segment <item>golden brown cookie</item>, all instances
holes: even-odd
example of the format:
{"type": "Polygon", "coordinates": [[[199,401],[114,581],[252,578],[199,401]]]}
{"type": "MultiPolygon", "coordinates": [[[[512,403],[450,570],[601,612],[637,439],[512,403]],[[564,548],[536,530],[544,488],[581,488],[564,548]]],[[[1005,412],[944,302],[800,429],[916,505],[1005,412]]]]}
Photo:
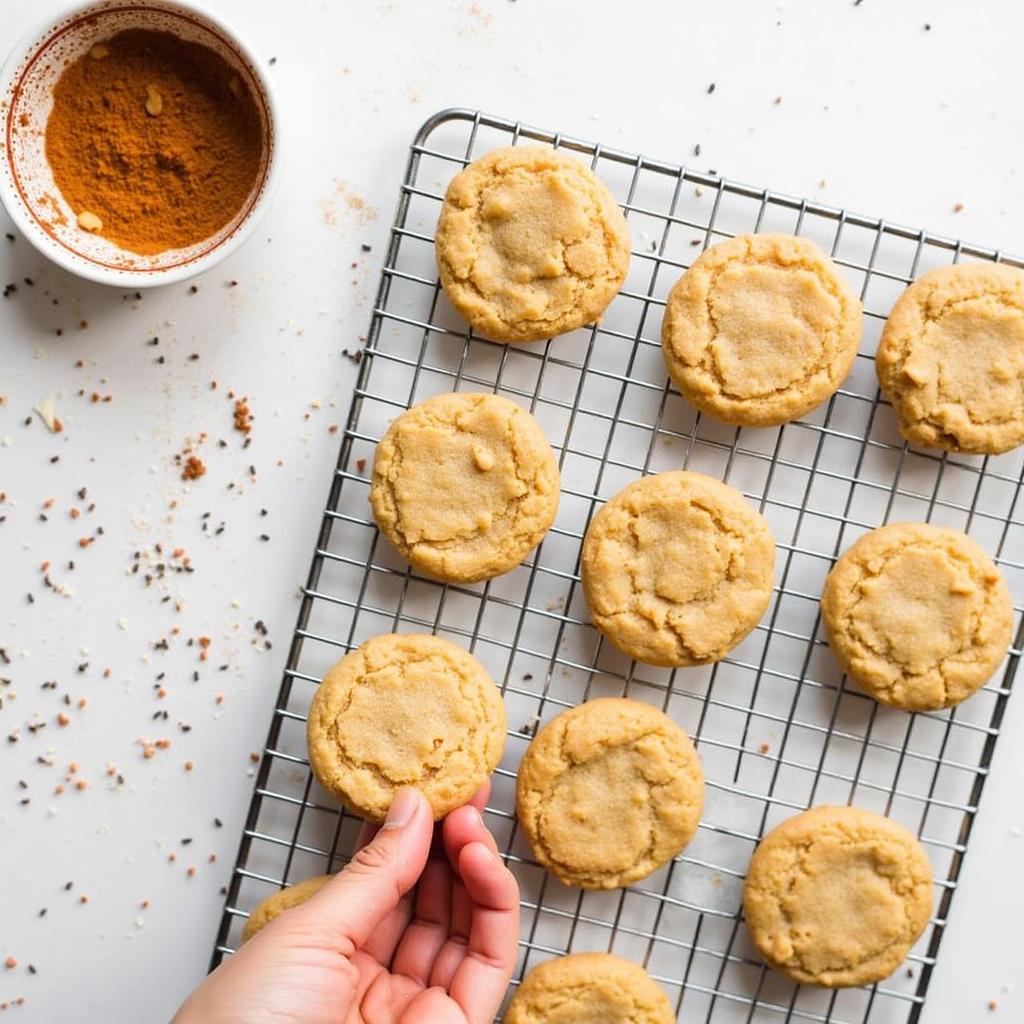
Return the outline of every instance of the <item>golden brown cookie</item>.
{"type": "Polygon", "coordinates": [[[911,443],[969,453],[988,454],[1002,453],[1024,443],[1024,270],[998,264],[963,264],[931,270],[909,286],[893,306],[881,338],[875,362],[879,383],[900,418],[901,433],[911,443]]]}
{"type": "Polygon", "coordinates": [[[539,863],[566,884],[595,889],[619,888],[648,875],[679,853],[697,832],[703,800],[703,776],[696,751],[684,731],[656,707],[629,699],[605,698],[590,701],[561,713],[538,733],[521,761],[517,782],[517,810],[519,821],[539,863]]]}
{"type": "Polygon", "coordinates": [[[927,853],[911,832],[882,815],[851,807],[818,806],[784,821],[760,842],[749,864],[743,896],[743,909],[752,938],[768,964],[799,982],[834,987],[861,985],[887,978],[900,964],[928,924],[932,908],[932,872],[927,853]]]}
{"type": "Polygon", "coordinates": [[[669,471],[635,481],[610,499],[594,518],[586,534],[582,550],[582,584],[594,625],[617,647],[639,661],[662,666],[691,666],[719,660],[755,627],[772,597],[775,545],[766,521],[732,487],[697,472],[669,471]]]}
{"type": "Polygon", "coordinates": [[[469,800],[486,780],[500,761],[506,734],[506,714],[501,694],[480,663],[462,648],[437,636],[418,634],[388,634],[372,638],[339,661],[326,675],[311,701],[307,727],[309,759],[317,780],[354,812],[376,822],[384,819],[396,790],[404,786],[418,787],[431,805],[436,820],[469,800]]]}
{"type": "Polygon", "coordinates": [[[437,226],[435,248],[441,283],[454,308],[479,332],[501,342],[529,342],[548,338],[598,320],[625,280],[631,245],[625,218],[606,186],[577,158],[547,147],[520,146],[498,149],[473,162],[450,182],[437,226]]]}
{"type": "Polygon", "coordinates": [[[455,393],[439,395],[420,403],[394,420],[375,451],[370,499],[375,520],[386,537],[415,568],[445,581],[472,582],[495,577],[517,566],[545,535],[557,514],[560,481],[556,457],[533,416],[508,399],[493,394],[455,393]]]}
{"type": "Polygon", "coordinates": [[[787,235],[743,235],[708,248],[681,277],[669,294],[662,329],[662,346],[668,372],[682,395],[698,408],[732,425],[767,426],[794,420],[810,411],[838,389],[856,357],[861,335],[861,304],[831,260],[810,240],[787,235]]]}
{"type": "Polygon", "coordinates": [[[505,1024],[675,1024],[676,1017],[666,993],[639,965],[612,954],[600,953],[583,953],[568,955],[540,963],[530,971],[517,989],[504,1017],[505,1024]]]}
{"type": "Polygon", "coordinates": [[[1011,639],[1013,612],[1009,589],[995,564],[974,541],[961,532],[924,523],[898,523],[878,528],[860,538],[838,561],[827,578],[822,597],[822,617],[832,649],[849,677],[881,703],[911,711],[934,710],[960,703],[991,677],[1003,658],[1011,639]]]}
{"type": "Polygon", "coordinates": [[[317,893],[334,875],[322,875],[303,880],[276,892],[261,901],[252,911],[244,927],[241,938],[242,943],[246,942],[264,927],[285,911],[303,903],[317,893]]]}

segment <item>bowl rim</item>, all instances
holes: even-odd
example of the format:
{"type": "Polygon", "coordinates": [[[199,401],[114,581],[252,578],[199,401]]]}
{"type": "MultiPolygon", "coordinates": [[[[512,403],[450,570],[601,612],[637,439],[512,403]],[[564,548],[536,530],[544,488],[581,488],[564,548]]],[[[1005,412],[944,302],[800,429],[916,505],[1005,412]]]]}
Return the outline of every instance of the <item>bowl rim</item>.
{"type": "Polygon", "coordinates": [[[207,271],[231,254],[252,235],[265,214],[278,180],[280,168],[280,121],[273,83],[258,56],[245,38],[229,23],[196,0],[80,0],[64,6],[35,23],[14,45],[0,67],[0,95],[7,96],[17,73],[26,59],[49,39],[59,24],[88,14],[150,8],[196,16],[209,22],[242,56],[258,80],[263,93],[268,121],[268,161],[262,184],[247,213],[231,233],[211,249],[185,262],[166,268],[136,269],[104,265],[69,249],[50,235],[29,212],[15,185],[15,173],[8,158],[7,134],[13,105],[0,118],[0,128],[3,138],[0,148],[0,164],[6,171],[0,175],[0,202],[19,231],[35,249],[52,262],[80,278],[113,287],[137,289],[158,287],[184,281],[207,271]]]}

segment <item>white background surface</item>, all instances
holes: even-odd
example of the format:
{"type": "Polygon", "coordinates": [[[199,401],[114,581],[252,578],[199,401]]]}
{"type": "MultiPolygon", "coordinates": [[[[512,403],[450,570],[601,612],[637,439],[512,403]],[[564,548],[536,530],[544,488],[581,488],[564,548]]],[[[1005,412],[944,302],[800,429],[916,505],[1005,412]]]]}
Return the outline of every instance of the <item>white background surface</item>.
{"type": "MultiPolygon", "coordinates": [[[[13,955],[19,966],[0,972],[0,1002],[22,996],[9,1019],[35,1022],[164,1021],[205,970],[252,782],[249,754],[262,746],[330,474],[356,368],[342,353],[363,334],[409,140],[422,119],[442,106],[473,106],[665,159],[685,161],[700,142],[698,167],[1015,252],[1024,252],[1021,114],[1023,8],[1011,0],[967,5],[951,0],[819,0],[578,4],[517,0],[283,4],[218,0],[214,4],[274,65],[287,147],[280,191],[264,227],[235,258],[197,283],[146,294],[140,302],[76,281],[42,262],[22,239],[0,242],[0,285],[20,281],[17,293],[0,304],[0,492],[0,642],[10,657],[0,691],[0,959],[13,955]],[[129,571],[134,553],[156,546],[187,551],[195,570],[147,586],[129,571]],[[207,475],[191,486],[182,483],[173,456],[203,431],[207,475]],[[232,428],[227,388],[248,396],[256,420],[248,451],[232,428]],[[31,407],[53,394],[64,433],[49,435],[31,407]],[[74,591],[63,597],[41,585],[45,559],[53,579],[74,591]],[[139,742],[163,737],[172,745],[146,760],[139,742]],[[71,761],[90,786],[81,792],[65,781],[71,761]],[[207,662],[187,639],[211,637],[207,662]],[[255,620],[266,623],[273,649],[263,651],[255,620]],[[75,521],[68,510],[96,506],[75,521]],[[93,390],[114,400],[93,405],[93,390]]],[[[1006,989],[1022,972],[1021,783],[1024,778],[1024,703],[1018,694],[1011,703],[924,1015],[925,1024],[1024,1019],[1024,994],[1006,989]]],[[[59,4],[3,2],[1,49],[59,4]]]]}

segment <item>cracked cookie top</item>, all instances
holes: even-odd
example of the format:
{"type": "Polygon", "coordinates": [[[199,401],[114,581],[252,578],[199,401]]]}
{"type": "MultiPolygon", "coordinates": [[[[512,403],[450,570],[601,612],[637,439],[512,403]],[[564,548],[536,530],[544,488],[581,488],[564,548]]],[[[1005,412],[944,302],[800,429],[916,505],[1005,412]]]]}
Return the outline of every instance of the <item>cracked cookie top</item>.
{"type": "Polygon", "coordinates": [[[326,675],[312,698],[307,726],[309,760],[317,780],[349,809],[370,820],[383,820],[396,790],[404,786],[418,787],[430,803],[436,820],[469,800],[500,762],[506,733],[506,716],[501,693],[472,654],[437,636],[416,634],[388,634],[372,638],[339,661],[326,675]]]}
{"type": "Polygon", "coordinates": [[[818,806],[784,821],[762,840],[750,861],[743,896],[744,915],[753,940],[767,963],[799,982],[834,987],[861,985],[884,979],[898,967],[926,927],[932,911],[932,871],[926,851],[909,830],[884,816],[852,807],[818,806]]]}
{"type": "Polygon", "coordinates": [[[537,734],[520,763],[517,782],[517,810],[519,821],[539,863],[566,884],[599,890],[621,887],[648,875],[675,856],[692,839],[698,825],[703,802],[703,776],[696,751],[684,731],[656,707],[628,699],[604,698],[590,701],[559,714],[537,734]]]}
{"type": "Polygon", "coordinates": [[[275,892],[260,902],[252,911],[245,924],[241,938],[242,943],[246,942],[282,913],[305,902],[322,889],[334,876],[329,874],[308,878],[275,892]]]}
{"type": "Polygon", "coordinates": [[[644,1024],[675,1024],[676,1016],[667,994],[638,964],[608,953],[582,953],[568,955],[545,961],[532,968],[517,989],[504,1017],[505,1024],[644,1024]]]}
{"type": "Polygon", "coordinates": [[[579,160],[561,151],[535,145],[497,149],[470,164],[448,186],[437,227],[435,249],[441,283],[454,308],[479,332],[501,342],[529,342],[549,338],[598,320],[625,280],[631,245],[625,218],[606,186],[579,160]]]}
{"type": "Polygon", "coordinates": [[[595,516],[585,536],[582,553],[582,581],[588,608],[597,628],[621,650],[640,661],[661,666],[693,666],[719,660],[755,627],[769,603],[773,585],[775,546],[766,521],[734,488],[699,473],[673,470],[637,480],[615,495],[595,516]]]}
{"type": "Polygon", "coordinates": [[[836,563],[826,581],[821,602],[822,616],[831,647],[850,678],[880,702],[906,710],[933,710],[958,704],[989,679],[1002,660],[1011,639],[1013,612],[1009,589],[995,564],[971,538],[958,531],[923,523],[899,523],[878,528],[860,538],[836,563]]]}
{"type": "Polygon", "coordinates": [[[456,393],[437,396],[413,407],[394,420],[375,451],[370,499],[375,521],[388,539],[416,568],[438,578],[455,582],[472,582],[493,577],[516,567],[545,535],[557,514],[560,482],[556,458],[534,417],[515,403],[494,394],[456,393]]]}
{"type": "Polygon", "coordinates": [[[668,296],[662,329],[662,348],[669,375],[683,396],[700,409],[732,425],[770,426],[802,417],[838,389],[853,363],[861,339],[861,304],[836,267],[812,241],[791,235],[741,235],[708,248],[680,278],[668,296]]]}
{"type": "Polygon", "coordinates": [[[1024,443],[1024,271],[1002,264],[963,264],[932,270],[910,285],[893,306],[881,338],[875,362],[879,384],[899,415],[901,432],[907,440],[920,445],[978,454],[999,454],[1024,443]]]}

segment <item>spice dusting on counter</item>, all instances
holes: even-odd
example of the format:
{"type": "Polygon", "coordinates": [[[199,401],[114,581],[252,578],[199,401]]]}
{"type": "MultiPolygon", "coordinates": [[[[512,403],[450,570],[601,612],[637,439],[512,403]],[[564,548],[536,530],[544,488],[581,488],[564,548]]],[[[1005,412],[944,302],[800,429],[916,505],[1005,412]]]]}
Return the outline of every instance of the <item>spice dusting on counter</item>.
{"type": "Polygon", "coordinates": [[[142,255],[191,246],[218,232],[242,207],[256,182],[263,155],[263,137],[260,116],[253,97],[226,60],[205,45],[185,41],[167,32],[127,29],[94,46],[91,51],[67,67],[54,88],[54,105],[46,126],[46,155],[57,185],[83,231],[100,234],[122,248],[142,255]]]}

